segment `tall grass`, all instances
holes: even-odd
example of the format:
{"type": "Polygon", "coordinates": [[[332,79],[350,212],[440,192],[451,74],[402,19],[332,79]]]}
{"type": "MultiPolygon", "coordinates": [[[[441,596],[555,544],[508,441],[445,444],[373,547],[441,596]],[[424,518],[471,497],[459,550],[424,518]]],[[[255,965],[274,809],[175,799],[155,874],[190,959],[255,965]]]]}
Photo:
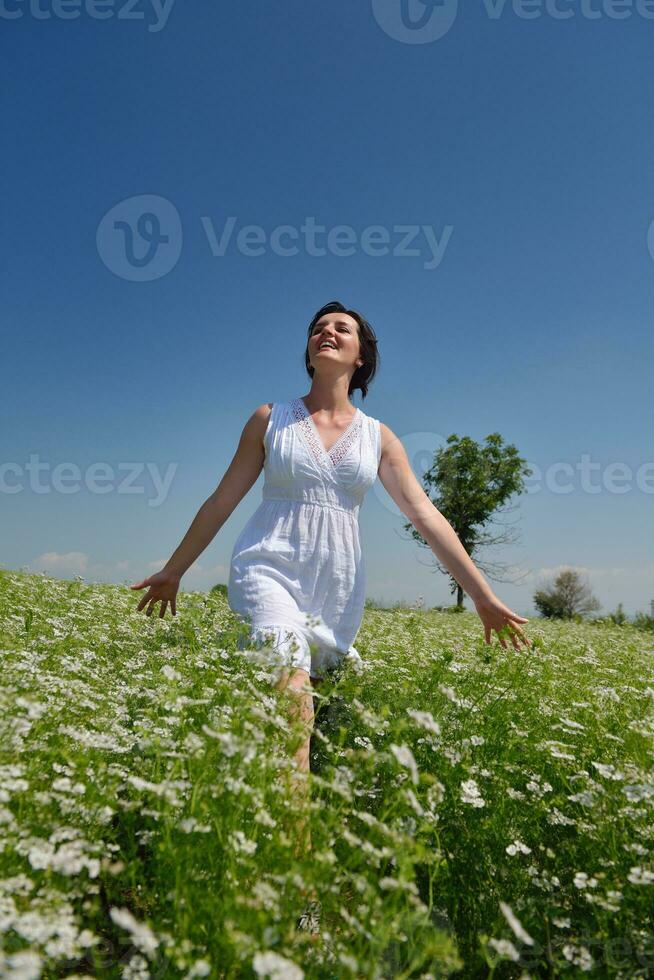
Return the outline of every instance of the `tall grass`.
{"type": "Polygon", "coordinates": [[[291,717],[289,696],[275,691],[262,656],[235,649],[241,625],[220,592],[181,594],[176,619],[145,618],[129,589],[8,572],[0,573],[0,646],[2,650],[0,796],[0,975],[11,977],[363,977],[646,977],[654,975],[653,915],[654,909],[654,636],[629,626],[567,624],[530,620],[531,650],[486,646],[476,615],[368,608],[357,641],[365,666],[346,665],[317,696],[309,799],[292,791],[292,756],[301,736],[291,717]],[[320,941],[295,926],[312,889],[323,904],[320,941]],[[308,818],[313,848],[296,857],[297,826],[308,818]]]}

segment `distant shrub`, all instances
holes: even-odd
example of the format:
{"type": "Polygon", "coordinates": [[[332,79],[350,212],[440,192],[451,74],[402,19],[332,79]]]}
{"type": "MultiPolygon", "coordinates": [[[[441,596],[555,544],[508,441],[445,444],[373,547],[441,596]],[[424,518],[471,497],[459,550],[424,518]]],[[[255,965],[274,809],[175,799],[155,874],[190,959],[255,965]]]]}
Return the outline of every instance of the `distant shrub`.
{"type": "Polygon", "coordinates": [[[538,590],[533,597],[534,604],[544,618],[571,620],[575,622],[582,622],[584,615],[599,609],[601,605],[597,599],[592,595],[588,584],[582,582],[581,577],[575,569],[565,569],[556,576],[553,583],[546,588],[538,590]]]}
{"type": "Polygon", "coordinates": [[[613,613],[609,613],[605,616],[591,617],[588,621],[593,625],[606,625],[610,626],[617,625],[621,626],[629,622],[627,616],[624,612],[622,603],[619,603],[617,608],[613,613]]]}
{"type": "Polygon", "coordinates": [[[641,612],[637,612],[633,621],[633,625],[640,629],[649,630],[654,630],[654,617],[653,617],[641,612]]]}

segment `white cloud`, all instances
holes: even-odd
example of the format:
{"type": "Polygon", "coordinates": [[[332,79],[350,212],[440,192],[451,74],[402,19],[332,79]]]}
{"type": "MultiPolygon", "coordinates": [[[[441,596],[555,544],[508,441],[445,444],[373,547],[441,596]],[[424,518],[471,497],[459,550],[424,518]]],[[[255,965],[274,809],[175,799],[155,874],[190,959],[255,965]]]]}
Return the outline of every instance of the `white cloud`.
{"type": "Polygon", "coordinates": [[[36,571],[46,571],[58,577],[67,574],[83,574],[87,569],[89,558],[85,553],[72,551],[67,553],[48,552],[42,554],[29,563],[28,567],[36,571]]]}
{"type": "Polygon", "coordinates": [[[542,567],[538,570],[532,573],[532,577],[542,576],[546,577],[555,576],[565,570],[574,570],[581,574],[590,577],[607,577],[627,575],[636,570],[622,567],[594,567],[562,564],[554,567],[542,567]]]}

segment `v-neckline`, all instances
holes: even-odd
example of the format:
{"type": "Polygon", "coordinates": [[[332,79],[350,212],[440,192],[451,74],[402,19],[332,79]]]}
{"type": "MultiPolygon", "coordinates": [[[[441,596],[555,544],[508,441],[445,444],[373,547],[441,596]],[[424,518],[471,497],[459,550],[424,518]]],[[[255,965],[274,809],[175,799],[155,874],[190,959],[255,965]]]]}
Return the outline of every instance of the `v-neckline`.
{"type": "Polygon", "coordinates": [[[292,400],[299,410],[293,414],[301,424],[300,428],[312,453],[328,463],[332,468],[336,468],[345,457],[356,435],[362,415],[361,410],[357,407],[349,425],[330,448],[326,449],[314,420],[302,397],[292,400]]]}

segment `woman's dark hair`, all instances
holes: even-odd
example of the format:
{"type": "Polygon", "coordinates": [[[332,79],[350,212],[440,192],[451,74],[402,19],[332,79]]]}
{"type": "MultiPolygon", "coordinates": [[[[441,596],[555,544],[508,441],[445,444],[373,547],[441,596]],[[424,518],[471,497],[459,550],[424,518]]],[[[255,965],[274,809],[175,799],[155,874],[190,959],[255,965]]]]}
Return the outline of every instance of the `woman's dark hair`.
{"type": "Polygon", "coordinates": [[[309,376],[313,378],[314,370],[310,363],[308,343],[315,325],[321,317],[329,313],[338,312],[347,314],[357,321],[360,346],[360,354],[364,362],[352,375],[348,391],[348,396],[357,389],[361,389],[362,399],[366,397],[369,384],[375,376],[379,363],[379,355],[377,347],[377,339],[371,325],[361,314],[354,310],[348,309],[338,301],[331,301],[319,309],[314,315],[308,328],[307,343],[304,356],[305,367],[309,376]]]}

